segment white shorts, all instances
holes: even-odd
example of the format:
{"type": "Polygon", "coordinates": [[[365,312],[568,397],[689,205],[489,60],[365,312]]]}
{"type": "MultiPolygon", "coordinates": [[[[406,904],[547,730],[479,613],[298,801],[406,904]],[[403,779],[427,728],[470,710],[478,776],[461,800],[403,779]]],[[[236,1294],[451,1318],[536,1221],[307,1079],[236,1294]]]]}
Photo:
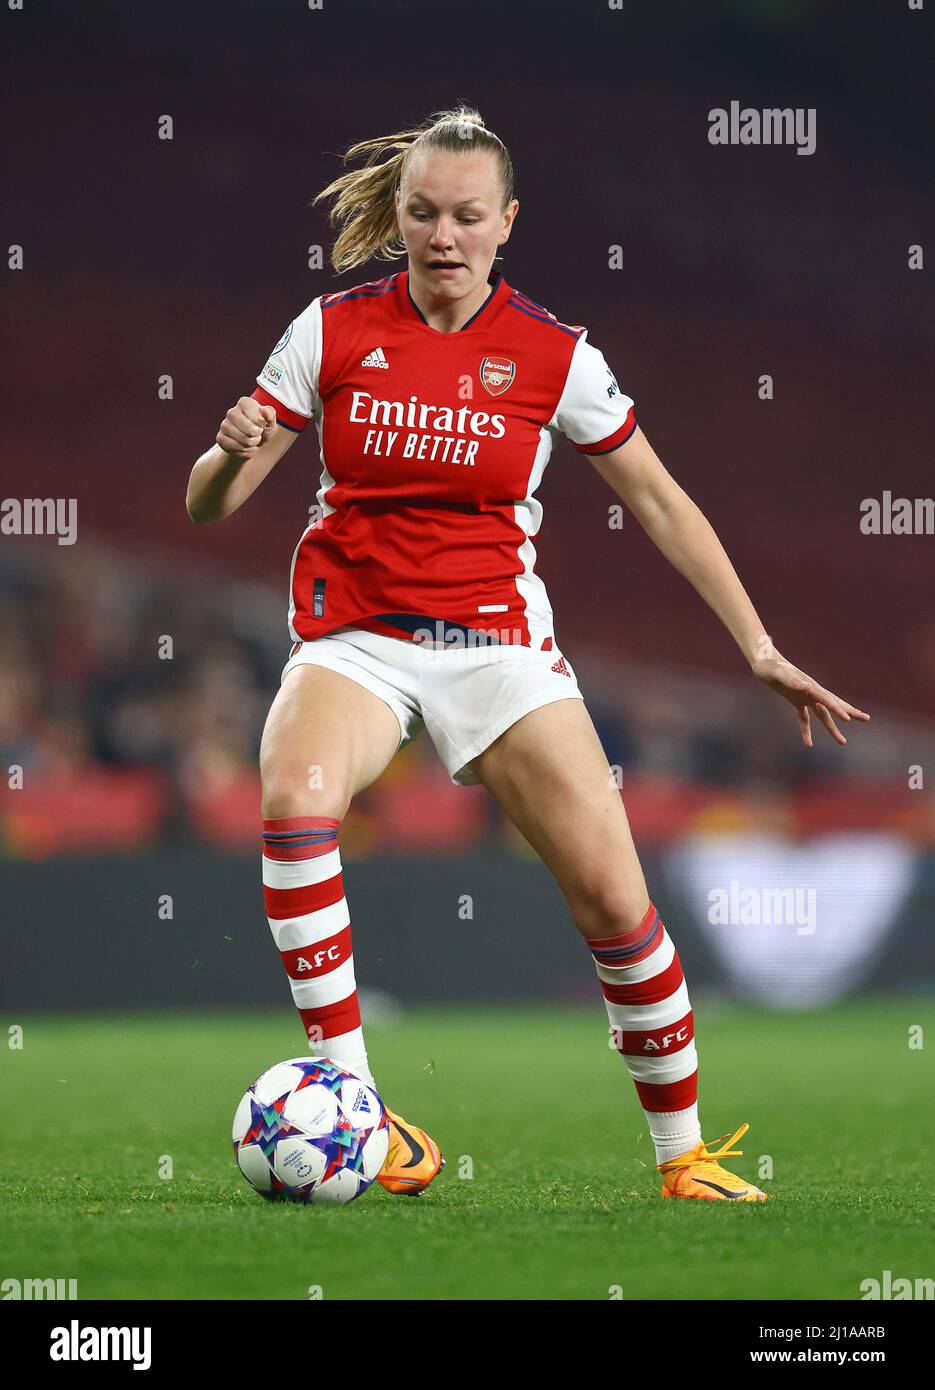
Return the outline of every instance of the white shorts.
{"type": "Polygon", "coordinates": [[[389,637],[348,626],[300,645],[284,666],[281,679],[298,664],[317,664],[341,673],[381,698],[395,713],[401,729],[399,748],[411,742],[425,727],[454,785],[479,784],[468,764],[523,715],[548,703],[569,698],[583,699],[574,671],[558,649],[539,651],[516,644],[446,645],[389,637]]]}

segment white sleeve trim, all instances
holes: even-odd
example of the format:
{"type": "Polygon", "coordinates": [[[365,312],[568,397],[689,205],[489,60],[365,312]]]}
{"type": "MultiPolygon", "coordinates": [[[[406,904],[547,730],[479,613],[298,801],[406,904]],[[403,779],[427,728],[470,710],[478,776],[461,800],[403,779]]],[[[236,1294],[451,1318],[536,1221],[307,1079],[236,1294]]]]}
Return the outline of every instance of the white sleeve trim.
{"type": "Polygon", "coordinates": [[[633,420],[634,401],[622,392],[602,353],[586,341],[586,329],[580,336],[573,352],[564,389],[549,427],[560,430],[579,450],[586,451],[586,446],[593,446],[596,452],[633,420]]]}
{"type": "Polygon", "coordinates": [[[255,380],[288,409],[308,419],[321,417],[319,382],[322,354],[322,325],[320,297],[312,301],[288,327],[255,380]]]}

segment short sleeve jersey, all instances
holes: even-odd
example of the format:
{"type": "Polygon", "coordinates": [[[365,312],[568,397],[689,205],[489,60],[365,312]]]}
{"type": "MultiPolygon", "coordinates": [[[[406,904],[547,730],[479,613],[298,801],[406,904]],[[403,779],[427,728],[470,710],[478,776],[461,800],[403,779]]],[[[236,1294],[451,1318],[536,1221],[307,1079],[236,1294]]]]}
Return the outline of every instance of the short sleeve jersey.
{"type": "Polygon", "coordinates": [[[317,298],[289,325],[257,378],[256,400],[275,407],[280,426],[301,432],[314,420],[319,436],[321,471],[316,507],[294,553],[290,581],[289,631],[294,641],[307,641],[349,624],[400,637],[387,615],[425,614],[489,633],[492,640],[549,649],[553,643],[552,607],[534,564],[543,508],[535,496],[555,440],[564,434],[582,454],[608,453],[626,441],[636,428],[633,400],[623,393],[600,351],[588,342],[586,328],[566,325],[493,273],[487,301],[460,330],[447,334],[428,325],[409,293],[407,271],[317,298]]]}

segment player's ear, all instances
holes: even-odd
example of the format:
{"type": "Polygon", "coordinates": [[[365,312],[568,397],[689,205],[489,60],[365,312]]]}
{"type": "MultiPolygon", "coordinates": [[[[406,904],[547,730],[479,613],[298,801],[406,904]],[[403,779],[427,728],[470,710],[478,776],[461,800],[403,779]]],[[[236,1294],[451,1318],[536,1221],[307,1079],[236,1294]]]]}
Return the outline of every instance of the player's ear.
{"type": "Polygon", "coordinates": [[[513,229],[515,217],[520,209],[520,200],[514,198],[513,201],[504,213],[504,217],[510,218],[497,240],[497,246],[501,246],[510,239],[510,233],[513,229]]]}

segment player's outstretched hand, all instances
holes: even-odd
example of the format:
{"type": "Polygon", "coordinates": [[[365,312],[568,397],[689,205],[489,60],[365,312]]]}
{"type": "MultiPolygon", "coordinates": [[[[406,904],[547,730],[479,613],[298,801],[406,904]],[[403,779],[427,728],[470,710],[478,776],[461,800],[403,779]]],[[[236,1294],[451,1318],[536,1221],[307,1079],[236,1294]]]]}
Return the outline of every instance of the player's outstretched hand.
{"type": "Polygon", "coordinates": [[[795,706],[801,735],[806,747],[813,747],[810,718],[811,709],[838,744],[846,744],[847,740],[837,727],[832,716],[832,712],[848,723],[854,720],[868,721],[870,715],[856,708],[819,684],[811,677],[774,652],[773,656],[753,662],[752,670],[755,676],[795,706]]]}
{"type": "Polygon", "coordinates": [[[268,405],[261,405],[251,397],[242,397],[227,412],[216,437],[216,443],[228,454],[248,459],[275,434],[278,428],[275,409],[268,405]]]}

